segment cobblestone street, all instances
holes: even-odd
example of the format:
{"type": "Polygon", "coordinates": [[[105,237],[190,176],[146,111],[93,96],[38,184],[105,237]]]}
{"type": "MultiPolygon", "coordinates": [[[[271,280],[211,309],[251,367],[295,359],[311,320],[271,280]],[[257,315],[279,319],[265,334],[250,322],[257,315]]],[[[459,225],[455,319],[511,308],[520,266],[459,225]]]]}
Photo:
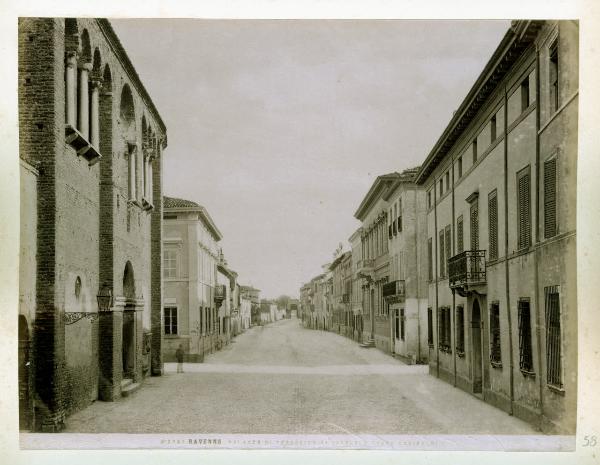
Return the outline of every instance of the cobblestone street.
{"type": "Polygon", "coordinates": [[[68,418],[66,433],[192,433],[353,434],[536,434],[529,425],[429,375],[426,366],[408,366],[377,350],[360,348],[356,343],[336,334],[303,329],[296,318],[250,329],[221,351],[207,357],[204,364],[184,364],[184,374],[177,374],[175,364],[166,364],[166,375],[146,379],[141,389],[131,397],[112,402],[98,402],[68,418]]]}

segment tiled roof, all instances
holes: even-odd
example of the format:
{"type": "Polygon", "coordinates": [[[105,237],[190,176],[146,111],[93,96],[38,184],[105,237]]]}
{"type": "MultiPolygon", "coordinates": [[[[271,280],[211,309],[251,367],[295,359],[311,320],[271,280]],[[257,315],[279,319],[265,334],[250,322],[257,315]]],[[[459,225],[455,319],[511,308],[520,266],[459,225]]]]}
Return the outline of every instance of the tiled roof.
{"type": "Polygon", "coordinates": [[[200,205],[192,201],[187,200],[178,198],[163,196],[163,208],[200,208],[200,205]]]}

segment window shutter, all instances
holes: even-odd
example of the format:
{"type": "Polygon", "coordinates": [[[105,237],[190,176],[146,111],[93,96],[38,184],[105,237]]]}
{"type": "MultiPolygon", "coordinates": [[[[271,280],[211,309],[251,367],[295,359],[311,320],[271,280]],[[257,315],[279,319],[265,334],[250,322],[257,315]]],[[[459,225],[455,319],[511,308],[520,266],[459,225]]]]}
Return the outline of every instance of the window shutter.
{"type": "Polygon", "coordinates": [[[530,181],[529,168],[518,177],[518,226],[519,230],[518,239],[518,248],[521,249],[529,247],[531,240],[531,225],[530,202],[530,181]]]}
{"type": "Polygon", "coordinates": [[[478,214],[478,205],[476,202],[471,205],[470,212],[470,220],[471,246],[471,250],[479,250],[479,237],[478,214]]]}
{"type": "Polygon", "coordinates": [[[439,275],[442,279],[445,275],[445,260],[444,255],[445,251],[444,242],[444,230],[439,231],[439,264],[440,268],[439,271],[439,275]]]}
{"type": "Polygon", "coordinates": [[[456,234],[457,248],[457,254],[462,253],[464,249],[463,242],[463,219],[462,215],[458,217],[457,222],[457,230],[456,234]]]}
{"type": "Polygon", "coordinates": [[[490,195],[488,199],[489,232],[489,255],[490,259],[498,259],[498,219],[497,196],[495,189],[490,195]]]}
{"type": "Polygon", "coordinates": [[[556,173],[556,158],[555,158],[544,163],[544,237],[549,238],[554,236],[557,234],[556,199],[557,184],[556,173]]]}

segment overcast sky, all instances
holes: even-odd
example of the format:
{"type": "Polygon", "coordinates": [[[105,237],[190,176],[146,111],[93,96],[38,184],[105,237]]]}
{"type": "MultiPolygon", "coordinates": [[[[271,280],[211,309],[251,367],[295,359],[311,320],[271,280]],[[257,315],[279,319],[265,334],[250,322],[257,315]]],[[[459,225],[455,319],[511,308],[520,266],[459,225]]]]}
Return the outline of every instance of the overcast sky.
{"type": "Polygon", "coordinates": [[[168,144],[164,160],[164,194],[196,201],[206,207],[225,238],[220,242],[230,266],[239,273],[239,282],[261,288],[263,297],[275,297],[281,294],[298,295],[300,285],[321,272],[321,264],[328,263],[340,241],[347,248],[348,238],[360,224],[352,215],[377,175],[421,164],[509,27],[509,21],[431,21],[165,20],[153,20],[111,20],[114,27],[167,126],[168,144]]]}

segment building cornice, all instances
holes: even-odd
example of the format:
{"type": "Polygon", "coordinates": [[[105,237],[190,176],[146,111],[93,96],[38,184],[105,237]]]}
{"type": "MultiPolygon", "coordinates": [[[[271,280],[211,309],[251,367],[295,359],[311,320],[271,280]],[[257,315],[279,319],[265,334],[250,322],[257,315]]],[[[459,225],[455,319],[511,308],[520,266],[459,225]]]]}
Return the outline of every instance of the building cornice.
{"type": "Polygon", "coordinates": [[[353,216],[360,221],[363,221],[378,199],[383,198],[386,191],[395,180],[399,179],[400,174],[396,172],[383,175],[377,177],[356,211],[353,216]]]}

